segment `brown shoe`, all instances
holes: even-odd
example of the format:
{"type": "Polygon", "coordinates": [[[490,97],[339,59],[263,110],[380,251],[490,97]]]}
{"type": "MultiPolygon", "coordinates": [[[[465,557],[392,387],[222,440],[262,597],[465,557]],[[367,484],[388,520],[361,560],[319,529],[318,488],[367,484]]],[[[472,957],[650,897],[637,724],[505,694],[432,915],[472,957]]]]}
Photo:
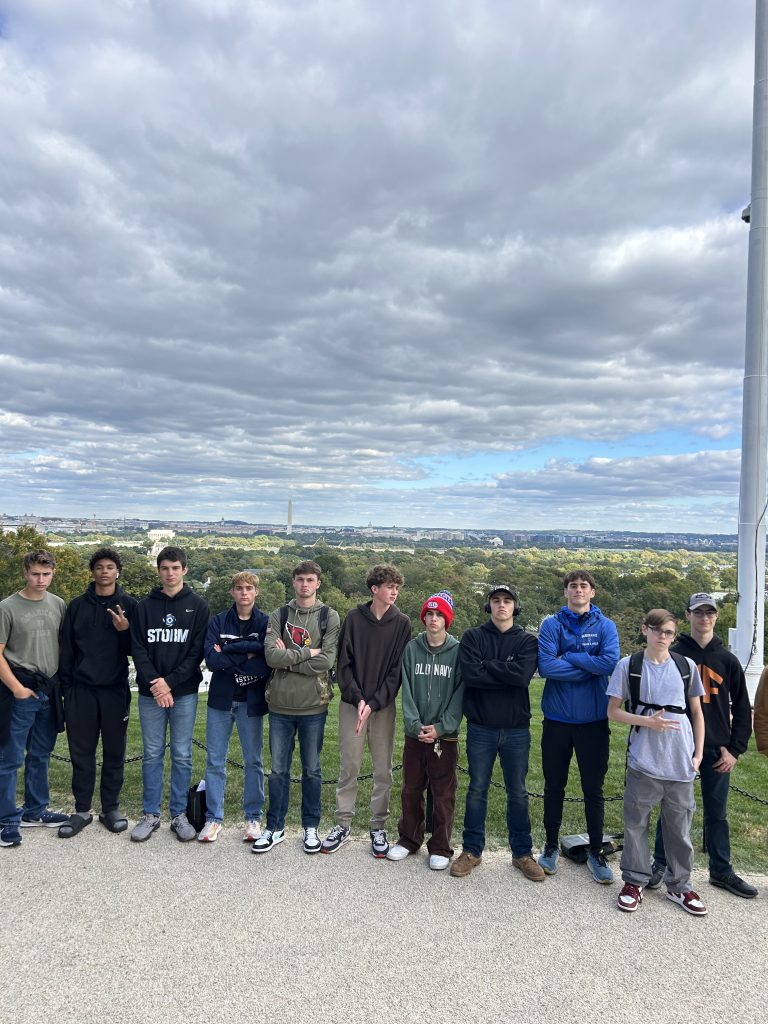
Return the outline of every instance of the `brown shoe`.
{"type": "Polygon", "coordinates": [[[470,874],[473,869],[481,864],[482,856],[476,856],[468,851],[462,851],[458,858],[451,864],[450,871],[450,875],[454,877],[464,877],[470,874]]]}
{"type": "Polygon", "coordinates": [[[530,853],[520,857],[512,859],[513,865],[521,871],[528,880],[541,882],[545,880],[545,873],[530,853]]]}

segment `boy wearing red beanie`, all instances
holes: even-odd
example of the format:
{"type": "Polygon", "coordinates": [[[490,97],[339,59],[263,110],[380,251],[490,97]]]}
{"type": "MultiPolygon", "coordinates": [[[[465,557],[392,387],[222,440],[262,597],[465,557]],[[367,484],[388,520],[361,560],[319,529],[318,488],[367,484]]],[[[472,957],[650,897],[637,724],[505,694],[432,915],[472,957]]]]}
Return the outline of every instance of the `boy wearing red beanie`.
{"type": "Polygon", "coordinates": [[[448,868],[453,852],[451,841],[457,783],[458,733],[462,715],[463,687],[458,659],[459,643],[448,631],[453,620],[453,600],[450,592],[442,591],[425,600],[420,616],[426,630],[406,645],[402,663],[402,702],[404,727],[402,815],[398,825],[400,839],[387,853],[387,859],[398,861],[417,851],[423,843],[425,832],[425,789],[430,786],[433,800],[432,833],[427,843],[430,869],[437,870],[448,868]]]}

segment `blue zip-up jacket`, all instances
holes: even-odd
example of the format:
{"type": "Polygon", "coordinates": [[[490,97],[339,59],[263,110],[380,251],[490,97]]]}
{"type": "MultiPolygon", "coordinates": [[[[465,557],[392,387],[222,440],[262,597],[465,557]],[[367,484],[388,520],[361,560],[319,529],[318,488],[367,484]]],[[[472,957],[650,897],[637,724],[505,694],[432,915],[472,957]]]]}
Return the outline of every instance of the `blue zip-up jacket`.
{"type": "Polygon", "coordinates": [[[212,673],[208,697],[208,705],[219,710],[229,710],[234,699],[246,700],[248,717],[264,716],[269,712],[265,698],[265,687],[270,675],[270,670],[265,660],[264,641],[269,620],[266,614],[254,607],[251,618],[246,627],[246,635],[241,637],[241,622],[237,613],[237,607],[234,603],[231,608],[212,617],[209,624],[204,646],[206,662],[212,673]],[[215,644],[223,649],[219,652],[214,650],[215,644]]]}
{"type": "Polygon", "coordinates": [[[618,634],[615,624],[601,612],[597,606],[591,605],[589,612],[578,615],[564,606],[556,614],[544,619],[539,632],[538,663],[540,675],[546,679],[541,705],[545,718],[570,724],[584,724],[607,718],[608,699],[606,693],[610,675],[620,659],[618,634]]]}

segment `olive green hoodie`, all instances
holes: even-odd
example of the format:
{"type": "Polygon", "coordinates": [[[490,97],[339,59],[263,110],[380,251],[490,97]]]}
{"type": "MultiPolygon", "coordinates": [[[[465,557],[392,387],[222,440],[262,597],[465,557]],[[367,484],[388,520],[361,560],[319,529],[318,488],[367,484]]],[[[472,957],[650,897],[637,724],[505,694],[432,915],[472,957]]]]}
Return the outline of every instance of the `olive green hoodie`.
{"type": "Polygon", "coordinates": [[[425,631],[409,642],[404,651],[402,663],[402,703],[405,734],[417,739],[422,725],[434,725],[439,737],[457,737],[462,716],[463,684],[458,658],[459,642],[449,633],[441,647],[430,647],[425,631]]]}
{"type": "Polygon", "coordinates": [[[304,715],[317,714],[327,710],[332,694],[327,672],[335,665],[340,624],[339,613],[329,608],[327,627],[321,641],[319,613],[324,604],[318,599],[311,608],[298,608],[294,598],[288,604],[288,615],[282,638],[286,648],[282,650],[275,646],[280,630],[280,607],[271,613],[265,640],[265,658],[273,673],[264,693],[270,712],[291,715],[304,715]],[[321,654],[310,656],[311,648],[321,649],[321,654]]]}

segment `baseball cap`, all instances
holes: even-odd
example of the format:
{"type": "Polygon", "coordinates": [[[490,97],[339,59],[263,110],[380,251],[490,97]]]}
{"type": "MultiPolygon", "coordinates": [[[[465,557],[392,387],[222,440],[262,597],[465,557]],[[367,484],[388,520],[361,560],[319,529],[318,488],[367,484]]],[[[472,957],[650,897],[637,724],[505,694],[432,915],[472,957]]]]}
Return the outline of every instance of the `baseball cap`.
{"type": "Polygon", "coordinates": [[[716,610],[717,610],[717,601],[713,595],[701,592],[691,595],[688,604],[688,610],[691,611],[704,606],[710,606],[716,610]]]}

